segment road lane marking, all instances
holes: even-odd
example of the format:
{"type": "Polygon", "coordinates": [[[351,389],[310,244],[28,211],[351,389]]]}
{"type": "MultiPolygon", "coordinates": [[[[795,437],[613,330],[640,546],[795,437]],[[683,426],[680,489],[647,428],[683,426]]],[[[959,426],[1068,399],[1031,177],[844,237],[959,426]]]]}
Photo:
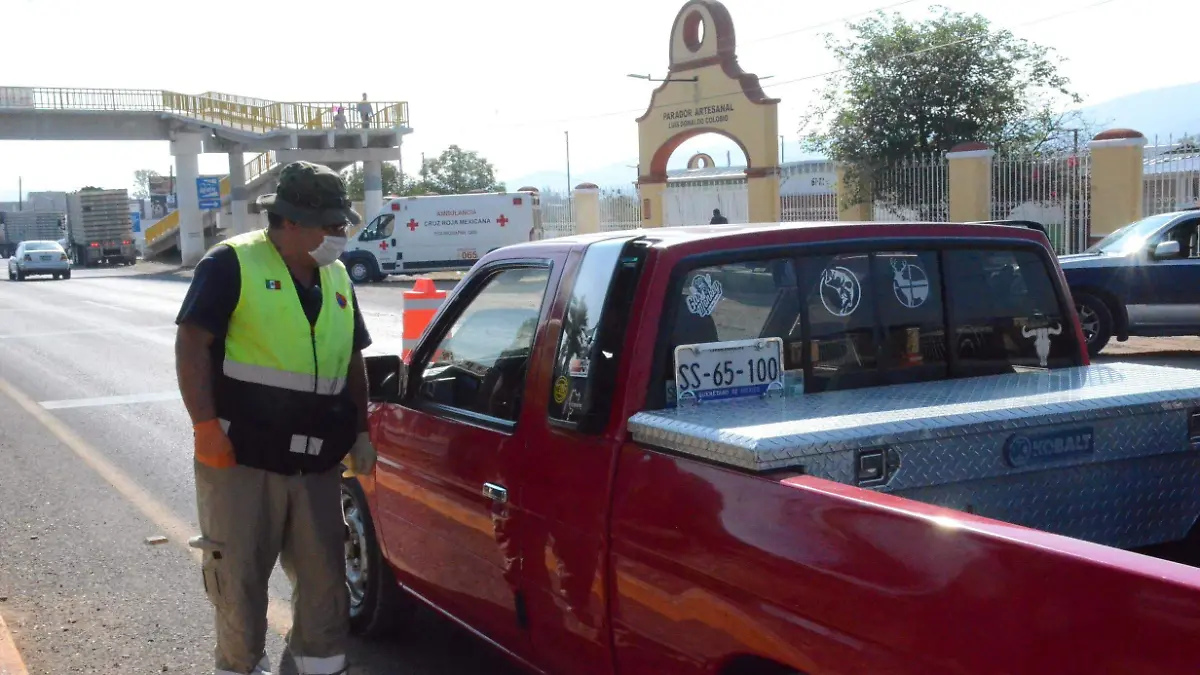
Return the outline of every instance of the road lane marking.
{"type": "Polygon", "coordinates": [[[81,302],[117,311],[128,313],[134,311],[130,309],[110,304],[89,300],[82,300],[81,302]]]}
{"type": "Polygon", "coordinates": [[[102,397],[42,401],[38,405],[47,410],[95,407],[181,400],[181,394],[177,391],[173,391],[102,397]]]}
{"type": "MultiPolygon", "coordinates": [[[[199,528],[191,526],[170,511],[167,506],[156,499],[145,489],[130,478],[99,451],[81,438],[63,422],[44,409],[35,401],[4,379],[0,377],[0,391],[36,420],[106,481],[138,510],[177,546],[188,552],[199,565],[202,559],[203,552],[188,546],[188,539],[199,532],[199,528]]],[[[287,600],[282,600],[270,595],[268,602],[268,625],[280,636],[285,637],[292,624],[290,604],[287,600]]]]}
{"type": "Polygon", "coordinates": [[[0,675],[28,675],[28,671],[20,654],[17,649],[2,615],[0,617],[0,675]]]}

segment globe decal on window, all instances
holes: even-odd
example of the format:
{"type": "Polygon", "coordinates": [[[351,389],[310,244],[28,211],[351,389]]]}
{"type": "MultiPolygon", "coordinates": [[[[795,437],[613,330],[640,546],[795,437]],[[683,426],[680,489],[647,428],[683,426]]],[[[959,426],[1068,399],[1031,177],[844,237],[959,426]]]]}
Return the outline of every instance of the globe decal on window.
{"type": "Polygon", "coordinates": [[[892,259],[891,264],[893,275],[893,290],[896,298],[905,308],[914,309],[923,305],[929,297],[930,289],[930,282],[924,269],[917,265],[901,260],[892,259]]]}

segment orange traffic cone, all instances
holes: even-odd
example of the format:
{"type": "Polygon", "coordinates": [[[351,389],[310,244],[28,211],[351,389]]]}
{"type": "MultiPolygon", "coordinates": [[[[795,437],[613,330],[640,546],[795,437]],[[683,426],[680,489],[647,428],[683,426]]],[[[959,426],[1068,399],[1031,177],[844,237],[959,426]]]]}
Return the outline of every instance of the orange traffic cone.
{"type": "Polygon", "coordinates": [[[406,364],[410,362],[412,353],[447,296],[447,292],[437,289],[432,279],[425,277],[417,278],[413,289],[403,293],[402,358],[406,364]]]}

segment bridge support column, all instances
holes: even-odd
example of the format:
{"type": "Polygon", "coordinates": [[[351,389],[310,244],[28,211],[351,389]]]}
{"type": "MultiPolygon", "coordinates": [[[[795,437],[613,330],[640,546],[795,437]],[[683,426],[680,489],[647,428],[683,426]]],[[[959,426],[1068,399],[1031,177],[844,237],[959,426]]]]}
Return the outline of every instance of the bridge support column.
{"type": "Polygon", "coordinates": [[[383,196],[382,191],[382,162],[377,160],[364,161],[364,207],[365,213],[361,214],[365,223],[373,219],[382,207],[383,196]]]}
{"type": "Polygon", "coordinates": [[[170,144],[171,155],[175,158],[179,217],[179,247],[183,265],[190,267],[198,263],[206,251],[203,228],[202,214],[199,207],[197,181],[199,176],[198,157],[202,151],[203,137],[198,134],[177,132],[170,144]]]}
{"type": "Polygon", "coordinates": [[[248,210],[248,200],[247,189],[245,185],[245,171],[244,154],[240,150],[228,153],[230,192],[230,202],[232,217],[232,227],[234,234],[242,234],[248,232],[251,228],[248,210]]]}

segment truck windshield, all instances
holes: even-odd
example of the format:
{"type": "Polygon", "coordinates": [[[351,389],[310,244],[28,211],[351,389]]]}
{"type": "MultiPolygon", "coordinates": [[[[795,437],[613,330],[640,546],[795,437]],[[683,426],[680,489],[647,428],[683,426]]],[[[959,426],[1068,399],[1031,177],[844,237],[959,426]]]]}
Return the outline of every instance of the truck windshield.
{"type": "Polygon", "coordinates": [[[1086,250],[1085,253],[1104,253],[1120,255],[1131,253],[1143,247],[1151,236],[1163,226],[1175,218],[1174,214],[1162,214],[1148,217],[1125,226],[1110,234],[1086,250]]]}
{"type": "Polygon", "coordinates": [[[674,378],[673,354],[677,346],[779,336],[784,341],[785,386],[792,391],[808,393],[1081,365],[1082,357],[1070,318],[1055,285],[1048,257],[1033,250],[997,248],[906,248],[732,262],[696,267],[681,276],[668,298],[665,345],[657,360],[662,385],[649,392],[649,402],[673,406],[674,378]]]}

